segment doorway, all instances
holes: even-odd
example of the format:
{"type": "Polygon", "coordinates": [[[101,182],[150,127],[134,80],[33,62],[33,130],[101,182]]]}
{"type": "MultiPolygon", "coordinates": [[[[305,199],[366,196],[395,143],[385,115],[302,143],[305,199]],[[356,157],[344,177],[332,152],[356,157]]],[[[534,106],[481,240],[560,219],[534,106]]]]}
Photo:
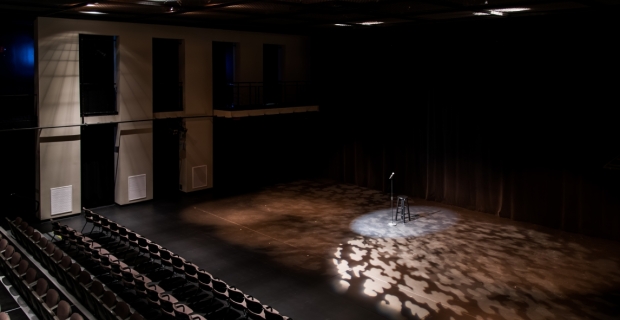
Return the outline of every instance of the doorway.
{"type": "Polygon", "coordinates": [[[185,130],[182,124],[182,119],[158,119],[153,121],[153,160],[154,198],[158,199],[175,197],[180,194],[180,161],[179,146],[185,130]]]}
{"type": "Polygon", "coordinates": [[[114,163],[115,143],[117,128],[117,124],[100,124],[96,125],[81,126],[81,194],[82,206],[86,208],[94,208],[114,204],[115,198],[115,167],[114,163]]]}

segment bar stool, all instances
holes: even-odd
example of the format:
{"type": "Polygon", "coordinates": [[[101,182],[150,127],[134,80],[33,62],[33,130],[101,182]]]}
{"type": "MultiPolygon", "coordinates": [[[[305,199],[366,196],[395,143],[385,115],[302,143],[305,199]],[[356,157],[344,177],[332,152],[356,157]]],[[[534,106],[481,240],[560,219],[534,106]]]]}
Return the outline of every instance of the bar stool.
{"type": "Polygon", "coordinates": [[[408,201],[408,197],[404,195],[402,195],[398,196],[398,197],[396,209],[396,218],[398,219],[399,217],[402,218],[403,222],[405,222],[405,215],[406,213],[411,222],[411,218],[408,201]]]}

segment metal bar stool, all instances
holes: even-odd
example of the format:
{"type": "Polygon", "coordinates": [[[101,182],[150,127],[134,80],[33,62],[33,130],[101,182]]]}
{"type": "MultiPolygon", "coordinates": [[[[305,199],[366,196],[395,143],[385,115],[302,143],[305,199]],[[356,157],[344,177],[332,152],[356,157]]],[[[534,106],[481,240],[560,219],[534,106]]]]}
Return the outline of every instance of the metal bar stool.
{"type": "Polygon", "coordinates": [[[408,197],[404,195],[403,195],[398,196],[397,204],[396,217],[397,221],[400,217],[405,223],[405,213],[408,217],[411,222],[411,218],[408,201],[408,197]]]}

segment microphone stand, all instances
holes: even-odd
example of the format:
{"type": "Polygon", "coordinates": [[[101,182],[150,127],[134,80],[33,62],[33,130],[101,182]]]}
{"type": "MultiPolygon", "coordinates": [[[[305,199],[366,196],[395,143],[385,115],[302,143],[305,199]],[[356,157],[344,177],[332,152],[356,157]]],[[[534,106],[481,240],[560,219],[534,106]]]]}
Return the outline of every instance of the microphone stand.
{"type": "Polygon", "coordinates": [[[393,204],[393,177],[394,173],[392,173],[392,174],[389,179],[390,179],[391,187],[391,194],[390,198],[391,204],[391,220],[389,224],[387,225],[392,226],[396,226],[396,222],[394,221],[393,204]]]}

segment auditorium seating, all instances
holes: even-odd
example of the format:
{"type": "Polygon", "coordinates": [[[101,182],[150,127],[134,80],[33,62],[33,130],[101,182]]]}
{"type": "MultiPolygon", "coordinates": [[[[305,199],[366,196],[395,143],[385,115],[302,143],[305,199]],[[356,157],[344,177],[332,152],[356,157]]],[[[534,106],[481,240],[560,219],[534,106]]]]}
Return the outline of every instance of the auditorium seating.
{"type": "MultiPolygon", "coordinates": [[[[43,249],[40,245],[41,240],[35,244],[34,239],[47,239],[44,237],[33,236],[39,231],[34,231],[30,238],[23,228],[16,226],[14,222],[9,224],[12,232],[14,236],[26,249],[48,272],[86,307],[97,319],[110,320],[119,320],[118,316],[112,309],[108,308],[102,300],[90,292],[89,288],[93,281],[89,273],[81,268],[79,264],[72,261],[63,251],[49,240],[43,249]]],[[[79,247],[77,239],[74,241],[69,241],[69,233],[74,232],[70,228],[55,224],[53,228],[55,238],[59,237],[58,244],[63,244],[69,247],[79,247]]],[[[131,313],[122,319],[129,318],[131,313]]],[[[112,291],[103,289],[107,292],[112,291]]]]}
{"type": "MultiPolygon", "coordinates": [[[[257,299],[228,284],[222,280],[214,277],[206,271],[187,260],[127,228],[88,209],[84,209],[85,215],[89,217],[86,221],[85,226],[89,222],[93,223],[93,230],[100,224],[100,236],[109,237],[114,240],[118,239],[119,245],[123,240],[134,253],[133,259],[126,259],[126,264],[132,264],[137,262],[138,257],[148,257],[148,260],[140,263],[133,268],[137,269],[148,263],[159,265],[154,269],[150,270],[146,273],[156,273],[157,270],[170,268],[172,272],[171,278],[178,274],[180,281],[172,293],[192,290],[193,295],[184,302],[192,302],[188,305],[181,303],[183,299],[164,292],[165,297],[162,301],[162,288],[148,283],[142,287],[143,279],[149,279],[149,274],[142,275],[140,279],[134,276],[134,284],[140,283],[140,294],[146,294],[150,305],[165,308],[165,313],[186,320],[185,314],[190,310],[205,314],[210,319],[216,319],[224,316],[228,319],[242,318],[263,320],[279,319],[292,319],[282,315],[270,306],[261,304],[257,299]],[[175,305],[183,305],[186,311],[179,311],[175,309],[175,305]],[[171,308],[169,297],[174,298],[178,302],[173,302],[171,308]],[[201,294],[205,296],[202,300],[195,298],[201,294]],[[126,232],[126,236],[122,235],[126,232]]],[[[197,313],[190,313],[192,319],[197,319],[197,313]]]]}
{"type": "MultiPolygon", "coordinates": [[[[2,248],[2,260],[0,263],[0,269],[5,276],[39,319],[54,320],[63,320],[68,319],[74,313],[72,307],[68,300],[46,275],[14,244],[12,239],[5,234],[4,231],[0,231],[0,248],[2,248]]],[[[25,223],[19,219],[16,227],[11,221],[11,225],[25,234],[33,234],[25,223]]],[[[78,312],[70,319],[82,319],[82,317],[78,312]]],[[[9,318],[5,313],[5,318],[9,318]]]]}
{"type": "MultiPolygon", "coordinates": [[[[34,252],[39,251],[34,256],[40,258],[72,288],[78,292],[77,296],[84,299],[90,311],[102,319],[125,319],[138,320],[143,318],[138,312],[132,312],[130,305],[134,302],[142,310],[159,310],[160,313],[176,319],[231,319],[253,319],[257,320],[288,319],[269,306],[261,304],[258,300],[212,275],[189,261],[127,228],[92,211],[84,209],[86,220],[82,230],[91,222],[92,227],[88,235],[53,221],[53,238],[51,242],[35,230],[30,230],[26,222],[16,220],[11,223],[11,228],[29,243],[34,252]],[[126,295],[133,295],[130,300],[124,301],[118,295],[126,295]],[[94,279],[84,267],[93,271],[94,279]],[[73,262],[69,256],[81,263],[73,262]]],[[[4,250],[2,242],[0,240],[0,250],[4,250]]]]}

